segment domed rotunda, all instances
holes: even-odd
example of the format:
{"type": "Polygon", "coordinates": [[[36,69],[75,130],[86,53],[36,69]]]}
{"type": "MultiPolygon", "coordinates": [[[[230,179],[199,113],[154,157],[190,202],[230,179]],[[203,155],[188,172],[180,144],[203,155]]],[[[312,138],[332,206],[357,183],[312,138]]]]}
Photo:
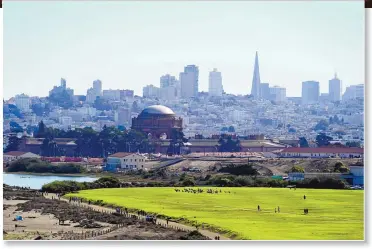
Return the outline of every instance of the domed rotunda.
{"type": "Polygon", "coordinates": [[[166,138],[170,138],[172,133],[172,128],[177,130],[182,131],[182,122],[183,122],[182,118],[176,117],[175,113],[169,108],[165,106],[161,105],[153,105],[148,107],[147,107],[139,114],[137,118],[132,118],[132,129],[148,134],[151,134],[151,137],[158,138],[166,136],[166,138]]]}

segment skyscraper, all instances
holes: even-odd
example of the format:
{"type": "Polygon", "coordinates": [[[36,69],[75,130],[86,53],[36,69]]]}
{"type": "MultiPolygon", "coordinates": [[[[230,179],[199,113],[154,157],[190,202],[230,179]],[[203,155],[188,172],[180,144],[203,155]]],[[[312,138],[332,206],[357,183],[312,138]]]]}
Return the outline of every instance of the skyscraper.
{"type": "Polygon", "coordinates": [[[260,86],[260,94],[261,98],[265,99],[266,100],[270,100],[270,90],[269,83],[261,83],[260,86]]]}
{"type": "Polygon", "coordinates": [[[342,100],[348,100],[361,98],[362,100],[364,97],[364,84],[360,84],[358,85],[352,85],[346,88],[345,92],[343,95],[342,100]]]}
{"type": "Polygon", "coordinates": [[[212,96],[222,96],[223,91],[222,80],[221,72],[218,72],[216,68],[214,68],[209,74],[209,94],[212,96]]]}
{"type": "Polygon", "coordinates": [[[102,83],[101,81],[97,79],[98,80],[93,81],[93,88],[96,94],[96,96],[102,96],[102,83]]]}
{"type": "Polygon", "coordinates": [[[189,65],[184,68],[184,72],[180,72],[181,90],[181,97],[184,98],[197,97],[198,93],[198,81],[199,71],[197,66],[193,65],[189,65]]]}
{"type": "Polygon", "coordinates": [[[320,91],[319,86],[319,82],[315,81],[304,81],[306,82],[302,82],[302,104],[313,104],[318,103],[319,99],[320,91]]]}
{"type": "Polygon", "coordinates": [[[337,74],[335,74],[335,76],[333,79],[329,80],[329,100],[332,101],[340,101],[341,99],[341,93],[342,89],[341,82],[337,77],[337,74]]]}
{"type": "Polygon", "coordinates": [[[63,78],[61,78],[61,85],[60,85],[64,91],[65,89],[66,91],[66,80],[63,78]]]}
{"type": "Polygon", "coordinates": [[[259,68],[258,59],[258,54],[256,51],[255,60],[254,71],[253,75],[252,84],[251,95],[256,99],[260,98],[260,83],[261,85],[260,78],[259,68]]]}
{"type": "Polygon", "coordinates": [[[278,86],[274,86],[269,88],[270,96],[270,100],[277,102],[285,102],[286,100],[286,88],[283,88],[278,86]]]}
{"type": "Polygon", "coordinates": [[[176,86],[177,84],[177,80],[175,76],[172,76],[168,74],[161,76],[160,79],[160,88],[165,88],[171,86],[176,86]]]}

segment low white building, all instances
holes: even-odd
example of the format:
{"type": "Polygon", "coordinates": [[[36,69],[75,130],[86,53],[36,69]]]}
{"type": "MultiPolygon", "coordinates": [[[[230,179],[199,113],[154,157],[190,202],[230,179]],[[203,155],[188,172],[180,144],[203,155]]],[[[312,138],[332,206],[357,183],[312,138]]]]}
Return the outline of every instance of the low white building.
{"type": "Polygon", "coordinates": [[[358,158],[363,157],[364,153],[364,149],[362,148],[339,148],[323,147],[309,148],[311,147],[306,148],[298,147],[290,147],[284,149],[278,153],[280,157],[287,157],[292,158],[290,157],[297,158],[295,157],[314,158],[327,158],[331,157],[350,158],[358,158]]]}
{"type": "Polygon", "coordinates": [[[4,161],[5,162],[9,162],[14,161],[19,159],[28,158],[40,158],[40,156],[36,154],[30,152],[14,151],[9,151],[11,152],[4,153],[3,157],[4,161]]]}
{"type": "Polygon", "coordinates": [[[122,152],[118,152],[109,156],[107,159],[106,167],[109,168],[113,168],[125,170],[134,170],[145,169],[146,167],[147,158],[141,154],[135,153],[122,152]]]}

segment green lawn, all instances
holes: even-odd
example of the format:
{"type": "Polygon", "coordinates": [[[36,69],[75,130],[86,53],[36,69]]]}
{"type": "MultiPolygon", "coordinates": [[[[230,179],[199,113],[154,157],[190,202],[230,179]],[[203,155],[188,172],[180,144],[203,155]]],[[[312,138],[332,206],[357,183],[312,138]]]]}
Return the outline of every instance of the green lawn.
{"type": "Polygon", "coordinates": [[[190,221],[207,224],[220,229],[228,236],[233,234],[237,235],[236,239],[269,240],[364,240],[364,191],[356,190],[329,190],[299,189],[295,190],[276,188],[222,188],[222,193],[216,194],[209,194],[205,193],[198,194],[175,192],[174,188],[122,188],[120,189],[105,189],[85,190],[73,195],[93,200],[103,200],[104,202],[174,217],[183,217],[190,221]],[[309,215],[302,214],[304,207],[309,209],[309,215]],[[275,213],[274,208],[280,205],[280,213],[275,213]],[[261,206],[262,212],[257,212],[257,204],[261,206]],[[223,193],[229,190],[231,194],[223,193]],[[307,198],[303,199],[304,193],[307,198]]]}

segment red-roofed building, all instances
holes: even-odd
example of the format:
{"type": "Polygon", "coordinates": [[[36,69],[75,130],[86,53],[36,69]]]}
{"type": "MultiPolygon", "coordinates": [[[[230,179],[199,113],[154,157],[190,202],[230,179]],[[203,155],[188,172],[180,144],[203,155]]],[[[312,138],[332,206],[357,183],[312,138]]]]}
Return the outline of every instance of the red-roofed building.
{"type": "Polygon", "coordinates": [[[4,153],[3,158],[4,162],[9,162],[24,158],[40,158],[40,156],[36,154],[30,152],[14,151],[9,151],[11,152],[4,153]]]}
{"type": "Polygon", "coordinates": [[[349,158],[359,158],[363,157],[364,153],[364,149],[362,148],[338,148],[324,147],[308,148],[294,147],[290,147],[282,150],[278,153],[280,157],[295,157],[318,158],[328,158],[332,157],[349,158]]]}

